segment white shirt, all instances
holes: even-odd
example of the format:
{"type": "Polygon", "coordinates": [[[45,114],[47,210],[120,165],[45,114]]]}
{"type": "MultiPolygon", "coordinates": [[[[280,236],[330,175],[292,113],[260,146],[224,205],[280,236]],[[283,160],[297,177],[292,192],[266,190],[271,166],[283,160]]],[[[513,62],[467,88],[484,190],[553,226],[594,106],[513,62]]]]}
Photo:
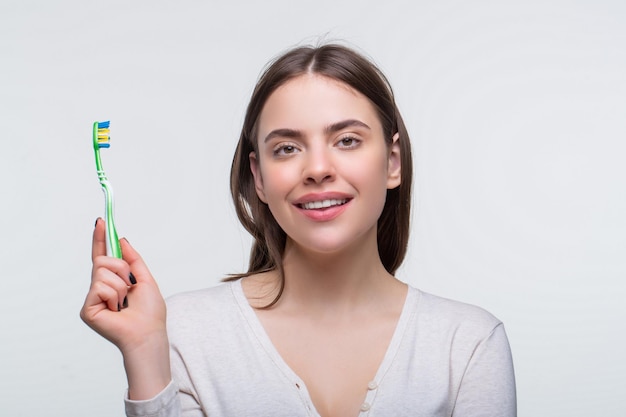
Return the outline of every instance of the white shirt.
{"type": "MultiPolygon", "coordinates": [[[[168,300],[168,334],[170,339],[173,380],[167,388],[153,399],[145,401],[126,401],[127,416],[176,417],[228,417],[251,416],[292,417],[319,417],[304,383],[283,360],[269,338],[245,296],[239,280],[211,288],[177,295],[168,300]]],[[[363,389],[366,393],[359,415],[345,417],[475,417],[516,417],[516,395],[512,361],[508,341],[502,323],[483,309],[431,295],[409,287],[404,307],[388,349],[373,381],[363,389]]]]}

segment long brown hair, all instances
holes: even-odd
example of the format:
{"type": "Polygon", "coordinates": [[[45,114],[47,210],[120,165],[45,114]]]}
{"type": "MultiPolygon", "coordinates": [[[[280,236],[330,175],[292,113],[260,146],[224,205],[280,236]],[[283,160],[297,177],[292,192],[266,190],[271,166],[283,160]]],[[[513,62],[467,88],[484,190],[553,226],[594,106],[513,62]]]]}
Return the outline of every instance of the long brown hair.
{"type": "Polygon", "coordinates": [[[286,241],[286,235],[274,218],[267,205],[258,198],[249,161],[249,152],[257,152],[257,133],[258,121],[265,102],[277,88],[295,77],[308,73],[318,74],[345,83],[368,98],[373,104],[380,118],[386,142],[390,145],[394,134],[398,133],[401,159],[401,183],[398,187],[388,190],[384,207],[378,222],[377,237],[379,254],[383,265],[393,275],[405,257],[409,234],[412,173],[412,160],[409,136],[394,99],[393,91],[387,79],[377,66],[355,51],[342,45],[328,44],[316,47],[298,47],[285,53],[272,62],[262,74],[252,94],[245,117],[240,137],[232,163],[230,187],[237,214],[242,224],[254,239],[247,273],[233,275],[225,280],[232,280],[260,272],[278,269],[281,280],[278,294],[268,307],[276,303],[282,294],[284,283],[282,259],[286,241]]]}

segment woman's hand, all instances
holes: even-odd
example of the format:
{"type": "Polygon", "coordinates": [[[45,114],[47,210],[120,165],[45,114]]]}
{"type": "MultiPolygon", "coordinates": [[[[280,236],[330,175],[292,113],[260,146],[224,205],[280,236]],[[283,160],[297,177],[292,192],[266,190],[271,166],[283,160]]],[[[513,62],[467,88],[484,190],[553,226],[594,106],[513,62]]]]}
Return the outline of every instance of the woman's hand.
{"type": "Polygon", "coordinates": [[[140,256],[124,238],[120,242],[124,259],[118,259],[106,256],[105,223],[98,218],[93,235],[92,254],[93,265],[90,289],[80,313],[82,320],[98,333],[116,345],[122,353],[129,383],[129,394],[131,399],[149,399],[161,391],[170,382],[169,347],[166,329],[166,307],[157,285],[147,267],[140,256]]]}

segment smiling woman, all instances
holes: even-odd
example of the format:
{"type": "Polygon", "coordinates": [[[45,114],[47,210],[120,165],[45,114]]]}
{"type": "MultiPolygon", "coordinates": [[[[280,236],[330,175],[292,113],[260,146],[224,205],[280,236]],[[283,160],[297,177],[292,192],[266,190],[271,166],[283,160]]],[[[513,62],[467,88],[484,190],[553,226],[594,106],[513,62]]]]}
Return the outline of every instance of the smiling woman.
{"type": "Polygon", "coordinates": [[[514,416],[516,412],[515,386],[509,346],[502,322],[480,308],[426,294],[393,277],[404,258],[408,239],[412,169],[409,137],[387,80],[373,64],[351,49],[336,45],[292,49],[271,63],[258,82],[249,104],[231,172],[231,191],[240,220],[255,239],[248,271],[217,287],[174,296],[165,304],[147,267],[127,241],[122,240],[123,260],[105,257],[103,221],[98,221],[94,232],[92,285],[81,313],[84,321],[122,350],[129,383],[126,411],[131,416],[378,416],[514,416]],[[125,300],[123,310],[116,309],[119,300],[125,300]]]}
{"type": "MultiPolygon", "coordinates": [[[[258,151],[259,124],[262,110],[267,110],[266,102],[274,92],[291,79],[307,74],[320,76],[349,92],[366,98],[377,114],[377,122],[381,127],[384,140],[390,145],[395,135],[403,138],[398,144],[400,151],[402,181],[398,187],[387,190],[385,204],[379,218],[378,251],[385,269],[392,275],[402,262],[406,253],[409,231],[412,173],[412,160],[409,136],[395,101],[392,90],[385,76],[375,65],[353,50],[337,45],[325,45],[319,48],[298,48],[282,55],[267,67],[259,80],[250,100],[231,172],[231,190],[240,221],[255,239],[248,273],[276,269],[282,277],[282,259],[287,237],[270,212],[268,206],[258,198],[254,179],[251,174],[249,153],[258,151]]],[[[320,111],[330,103],[321,101],[312,112],[320,111]]],[[[304,106],[304,100],[299,98],[296,107],[304,106]]],[[[332,119],[331,124],[338,122],[332,119]]]]}

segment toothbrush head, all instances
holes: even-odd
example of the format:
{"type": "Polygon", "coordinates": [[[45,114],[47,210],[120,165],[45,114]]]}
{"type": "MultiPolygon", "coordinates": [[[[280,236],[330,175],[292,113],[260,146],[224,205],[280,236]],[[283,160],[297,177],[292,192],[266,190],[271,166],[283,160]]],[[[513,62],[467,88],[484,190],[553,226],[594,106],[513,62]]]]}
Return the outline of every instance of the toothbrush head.
{"type": "Polygon", "coordinates": [[[94,135],[94,147],[98,149],[103,148],[110,148],[110,138],[109,129],[110,121],[105,121],[103,122],[95,122],[94,125],[95,134],[94,135]]]}

